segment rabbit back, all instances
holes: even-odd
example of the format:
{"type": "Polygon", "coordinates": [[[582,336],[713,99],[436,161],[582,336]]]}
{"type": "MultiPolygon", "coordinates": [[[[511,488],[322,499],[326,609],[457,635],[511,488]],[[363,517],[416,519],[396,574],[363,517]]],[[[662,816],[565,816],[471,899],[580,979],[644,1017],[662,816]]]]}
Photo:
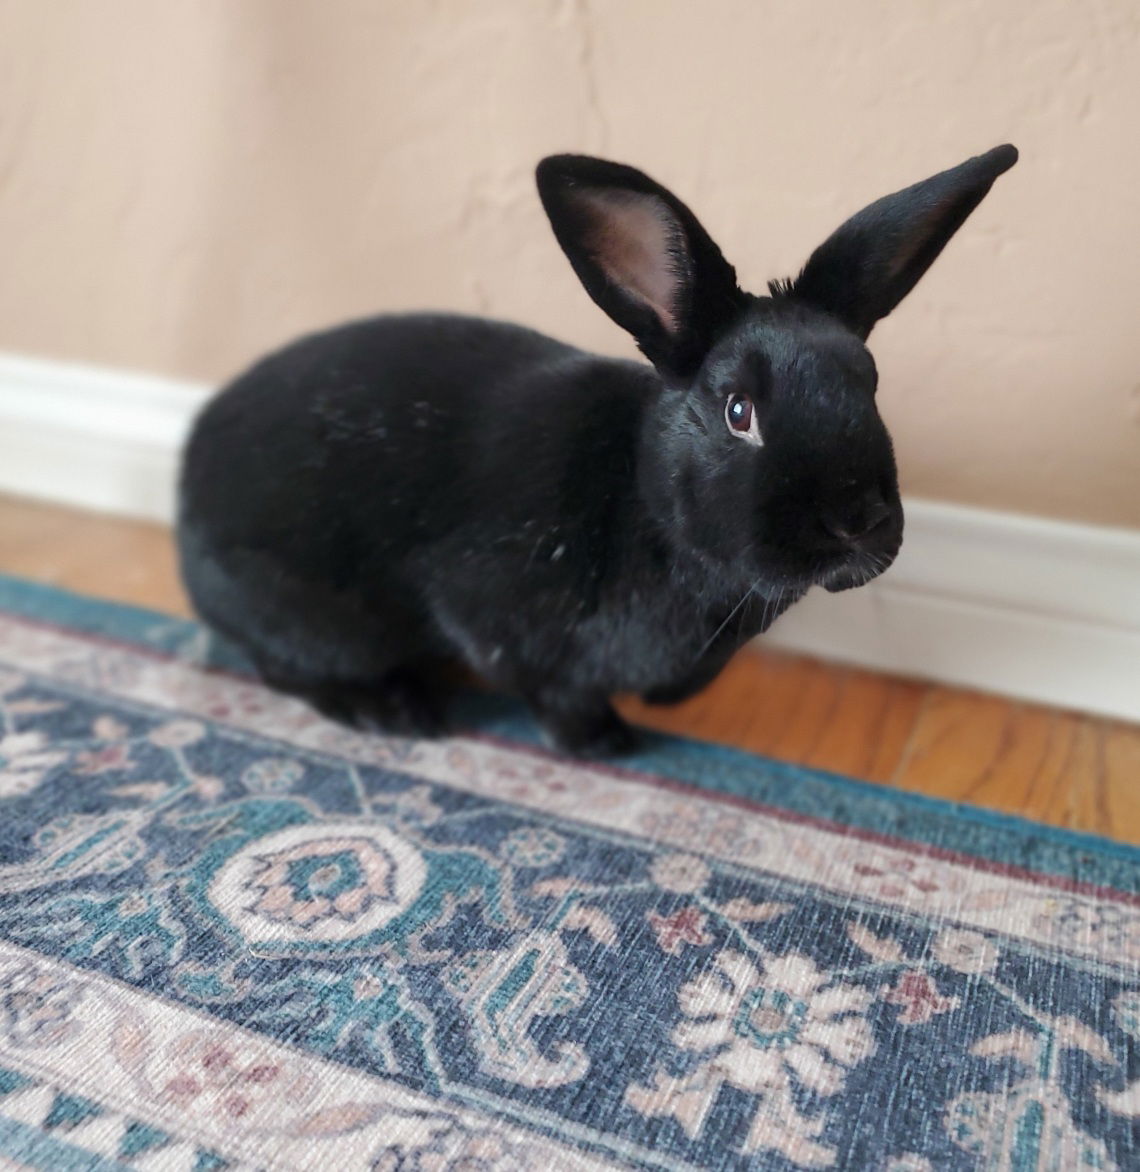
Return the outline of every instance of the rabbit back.
{"type": "Polygon", "coordinates": [[[485,671],[522,609],[533,614],[537,643],[559,607],[578,614],[592,605],[615,519],[627,497],[642,404],[656,390],[653,372],[638,364],[594,357],[523,327],[475,318],[423,314],[374,318],[303,339],[255,365],[209,402],[192,431],[183,465],[178,536],[184,579],[198,613],[245,648],[264,673],[277,678],[374,678],[408,659],[457,656],[485,671]]]}

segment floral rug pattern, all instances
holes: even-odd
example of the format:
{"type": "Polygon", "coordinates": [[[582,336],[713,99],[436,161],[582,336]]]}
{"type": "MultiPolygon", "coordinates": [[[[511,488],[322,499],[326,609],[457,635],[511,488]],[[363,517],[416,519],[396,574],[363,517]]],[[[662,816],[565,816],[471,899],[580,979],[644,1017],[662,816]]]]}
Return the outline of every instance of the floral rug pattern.
{"type": "Polygon", "coordinates": [[[868,1172],[1140,1168],[1140,851],[1012,823],[976,858],[931,842],[942,825],[960,836],[971,814],[926,804],[924,841],[879,834],[860,824],[860,803],[897,801],[799,770],[822,804],[815,819],[771,800],[798,772],[742,755],[661,741],[650,773],[570,763],[486,734],[429,742],[387,740],[346,731],[236,675],[201,670],[124,633],[117,608],[85,603],[118,643],[92,629],[36,619],[0,613],[0,1163],[54,1169],[374,1169],[380,1172],[526,1172],[530,1169],[856,1169],[868,1172]],[[1049,839],[1048,868],[1027,871],[1025,859],[1049,839]]]}

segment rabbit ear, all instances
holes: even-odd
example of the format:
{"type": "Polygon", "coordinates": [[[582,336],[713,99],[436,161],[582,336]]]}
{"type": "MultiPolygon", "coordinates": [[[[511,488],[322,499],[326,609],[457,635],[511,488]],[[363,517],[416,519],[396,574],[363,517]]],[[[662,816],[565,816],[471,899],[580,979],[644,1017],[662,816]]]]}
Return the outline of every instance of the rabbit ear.
{"type": "Polygon", "coordinates": [[[696,369],[719,333],[745,304],[745,296],[737,286],[735,272],[689,209],[662,186],[634,168],[585,156],[562,155],[545,158],[537,168],[538,190],[556,237],[589,295],[615,322],[634,336],[645,355],[664,371],[685,377],[696,369]]]}
{"type": "Polygon", "coordinates": [[[1003,145],[903,190],[876,201],[848,220],[812,254],[801,275],[792,284],[774,283],[773,292],[809,302],[832,313],[865,339],[876,322],[889,314],[910,291],[990,189],[994,181],[1017,162],[1018,152],[1012,145],[1003,145]]]}

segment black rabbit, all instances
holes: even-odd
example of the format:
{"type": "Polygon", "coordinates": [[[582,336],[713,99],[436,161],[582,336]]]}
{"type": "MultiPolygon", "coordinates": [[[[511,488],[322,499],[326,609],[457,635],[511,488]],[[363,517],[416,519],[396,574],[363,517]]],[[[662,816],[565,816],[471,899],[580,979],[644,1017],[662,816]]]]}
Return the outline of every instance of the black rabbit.
{"type": "Polygon", "coordinates": [[[405,733],[429,733],[442,727],[438,665],[458,660],[496,687],[522,694],[557,747],[584,755],[620,751],[631,736],[608,699],[623,691],[668,704],[711,682],[740,644],[763,630],[814,583],[835,591],[863,584],[888,567],[900,548],[903,520],[891,443],[875,406],[876,368],[864,343],[872,327],[906,295],[1018,153],[1003,145],[863,209],[814,252],[798,279],[772,283],[767,297],[742,293],[730,266],[685,204],[644,174],[627,166],[569,154],[547,158],[537,167],[538,190],[556,236],[591,298],[636,340],[652,366],[591,355],[517,325],[451,315],[382,316],[307,337],[261,361],[210,401],[193,428],[182,470],[178,539],[185,585],[201,618],[246,651],[265,681],[348,723],[405,733]]]}

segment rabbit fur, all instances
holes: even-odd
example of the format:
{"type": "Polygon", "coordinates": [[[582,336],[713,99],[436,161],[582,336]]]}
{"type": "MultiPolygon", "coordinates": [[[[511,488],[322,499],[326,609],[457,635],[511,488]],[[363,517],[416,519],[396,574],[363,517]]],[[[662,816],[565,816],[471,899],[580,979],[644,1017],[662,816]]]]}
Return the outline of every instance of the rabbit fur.
{"type": "Polygon", "coordinates": [[[608,755],[629,747],[631,734],[610,703],[619,692],[675,703],[710,683],[741,644],[759,634],[814,584],[833,591],[860,586],[890,566],[900,547],[904,522],[891,442],[876,407],[876,368],[865,342],[873,326],[899,304],[1018,153],[1003,145],[872,204],[841,225],[811,256],[800,275],[753,296],[739,289],[734,270],[688,208],[663,186],[631,167],[583,156],[550,156],[537,166],[538,191],[556,237],[591,299],[634,338],[650,364],[599,357],[515,324],[447,314],[410,313],[374,317],[306,337],[259,361],[208,402],[191,431],[181,471],[177,535],[183,579],[198,615],[245,652],[266,682],[349,724],[401,734],[429,734],[445,727],[445,665],[459,662],[496,688],[522,695],[557,748],[577,754],[608,755]]]}

